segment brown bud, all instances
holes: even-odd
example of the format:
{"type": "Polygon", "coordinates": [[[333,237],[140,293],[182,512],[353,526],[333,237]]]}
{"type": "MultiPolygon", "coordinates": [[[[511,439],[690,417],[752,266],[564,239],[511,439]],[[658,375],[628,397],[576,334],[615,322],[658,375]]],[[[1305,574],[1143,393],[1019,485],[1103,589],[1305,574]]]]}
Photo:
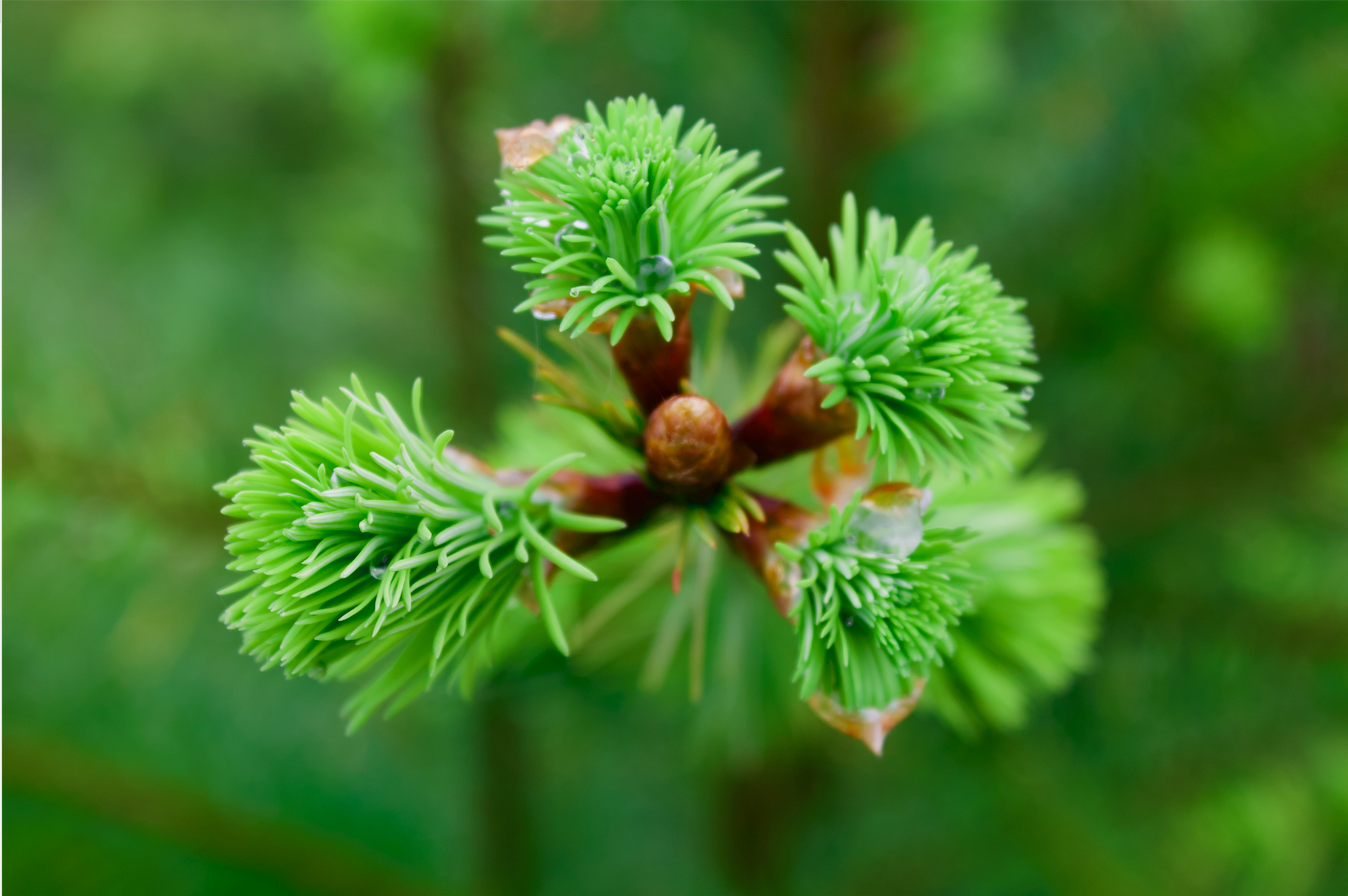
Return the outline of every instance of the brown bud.
{"type": "MultiPolygon", "coordinates": [[[[714,266],[704,269],[720,281],[732,299],[742,299],[745,295],[745,289],[742,275],[737,272],[727,268],[714,266]]],[[[711,289],[700,283],[694,283],[694,291],[701,291],[711,293],[711,289]]]]}
{"type": "Polygon", "coordinates": [[[880,756],[888,733],[900,722],[909,715],[921,697],[926,681],[923,677],[914,680],[911,692],[882,708],[864,708],[857,710],[848,710],[842,707],[835,698],[817,692],[809,698],[809,705],[823,721],[843,733],[862,741],[876,756],[880,756]]]}
{"type": "Polygon", "coordinates": [[[728,422],[719,408],[711,401],[695,395],[677,395],[666,400],[654,410],[648,420],[644,437],[648,472],[672,493],[690,497],[706,492],[723,482],[729,471],[732,453],[732,436],[728,422]]]}
{"type": "Polygon", "coordinates": [[[552,152],[562,134],[579,122],[567,115],[558,115],[550,123],[538,120],[517,128],[495,130],[502,159],[502,167],[509,167],[518,170],[523,170],[552,152]]]}

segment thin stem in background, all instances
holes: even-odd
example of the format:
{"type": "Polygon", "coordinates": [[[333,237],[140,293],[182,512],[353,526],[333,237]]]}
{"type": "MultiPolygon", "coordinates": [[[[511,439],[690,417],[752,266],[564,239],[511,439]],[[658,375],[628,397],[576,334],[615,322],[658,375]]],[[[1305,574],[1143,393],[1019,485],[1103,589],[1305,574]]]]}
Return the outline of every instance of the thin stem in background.
{"type": "Polygon", "coordinates": [[[474,169],[466,152],[469,94],[479,68],[472,30],[465,27],[443,36],[430,58],[428,116],[438,194],[437,201],[442,237],[442,265],[440,278],[441,312],[452,357],[449,394],[455,395],[457,427],[479,441],[491,433],[498,397],[492,366],[490,322],[480,312],[484,287],[480,259],[481,235],[477,219],[480,210],[472,185],[489,178],[474,169]]]}

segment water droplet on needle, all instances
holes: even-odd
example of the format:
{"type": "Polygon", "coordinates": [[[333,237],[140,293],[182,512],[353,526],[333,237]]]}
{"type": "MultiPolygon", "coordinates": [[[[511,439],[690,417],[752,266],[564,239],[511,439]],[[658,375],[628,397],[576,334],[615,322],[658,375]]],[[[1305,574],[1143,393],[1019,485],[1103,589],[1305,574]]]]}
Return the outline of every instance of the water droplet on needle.
{"type": "Polygon", "coordinates": [[[643,296],[652,294],[661,295],[674,284],[675,266],[667,256],[657,255],[641,259],[637,262],[635,276],[636,292],[643,296]]]}

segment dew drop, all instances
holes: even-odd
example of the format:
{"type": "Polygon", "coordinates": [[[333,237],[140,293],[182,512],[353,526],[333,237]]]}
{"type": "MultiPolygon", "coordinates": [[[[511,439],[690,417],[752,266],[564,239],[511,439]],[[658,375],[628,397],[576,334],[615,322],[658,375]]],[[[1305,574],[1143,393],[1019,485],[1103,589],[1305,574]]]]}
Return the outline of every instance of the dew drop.
{"type": "Polygon", "coordinates": [[[881,550],[898,560],[911,554],[921,543],[924,529],[922,516],[931,499],[930,491],[897,482],[875,487],[863,500],[853,516],[853,527],[869,543],[863,546],[881,550]]]}
{"type": "Polygon", "coordinates": [[[391,555],[384,554],[370,564],[369,570],[372,577],[377,580],[381,580],[385,575],[392,560],[391,555]]]}
{"type": "Polygon", "coordinates": [[[1019,393],[1019,397],[1024,401],[1029,401],[1034,397],[1035,391],[1032,386],[1025,386],[1019,393]]]}
{"type": "Polygon", "coordinates": [[[637,261],[635,277],[636,290],[639,295],[662,294],[674,284],[675,266],[667,256],[655,255],[637,261]]]}

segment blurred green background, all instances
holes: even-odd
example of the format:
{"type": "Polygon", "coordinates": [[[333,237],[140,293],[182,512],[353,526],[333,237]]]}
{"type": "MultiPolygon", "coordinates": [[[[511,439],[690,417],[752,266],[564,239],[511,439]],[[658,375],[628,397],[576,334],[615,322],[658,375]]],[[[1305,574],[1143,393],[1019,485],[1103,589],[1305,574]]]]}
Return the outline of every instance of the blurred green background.
{"type": "MultiPolygon", "coordinates": [[[[1348,5],[390,4],[6,4],[4,43],[4,885],[13,894],[421,893],[1126,894],[1344,894],[1348,874],[1348,5]],[[1046,375],[1030,417],[1048,438],[1040,463],[1082,477],[1112,590],[1094,669],[1017,732],[965,742],[927,715],[902,725],[881,760],[817,724],[732,756],[696,747],[697,709],[576,674],[550,654],[505,668],[471,703],[438,693],[348,739],[336,712],[346,690],[258,671],[220,624],[224,522],[210,486],[241,466],[249,426],[283,419],[290,387],[331,393],[352,370],[396,396],[423,375],[431,409],[471,447],[489,445],[497,409],[529,394],[529,369],[489,335],[521,295],[519,278],[482,246],[474,218],[494,200],[495,129],[640,91],[718,123],[723,142],[783,166],[789,216],[818,239],[846,188],[905,222],[931,213],[941,237],[978,245],[1012,294],[1028,297],[1046,375]]],[[[731,323],[742,347],[779,314],[771,265],[731,323]]]]}

